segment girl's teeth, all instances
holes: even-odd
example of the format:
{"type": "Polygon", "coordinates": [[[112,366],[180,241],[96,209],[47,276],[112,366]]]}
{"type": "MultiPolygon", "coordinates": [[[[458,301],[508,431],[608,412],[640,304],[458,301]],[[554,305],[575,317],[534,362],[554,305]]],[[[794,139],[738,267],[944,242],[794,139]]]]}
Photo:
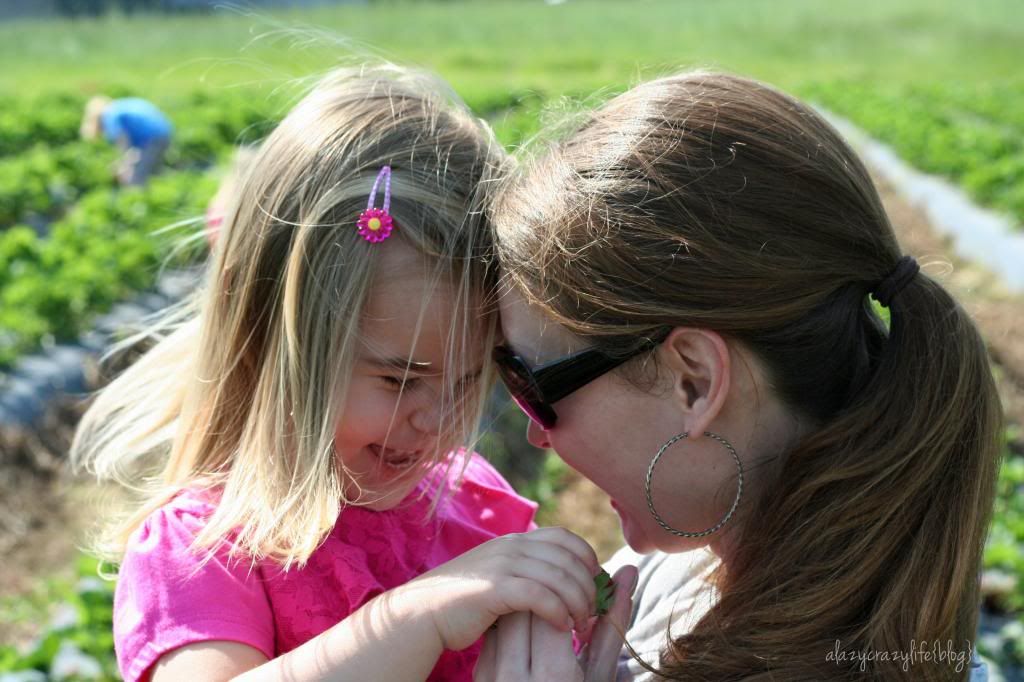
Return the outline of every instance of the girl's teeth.
{"type": "Polygon", "coordinates": [[[394,451],[389,449],[385,450],[379,446],[374,446],[379,455],[386,465],[397,468],[405,468],[412,464],[415,458],[415,453],[411,453],[402,451],[394,451]]]}
{"type": "Polygon", "coordinates": [[[414,462],[413,458],[409,457],[399,460],[386,460],[385,463],[388,466],[394,468],[406,468],[410,466],[414,462]]]}

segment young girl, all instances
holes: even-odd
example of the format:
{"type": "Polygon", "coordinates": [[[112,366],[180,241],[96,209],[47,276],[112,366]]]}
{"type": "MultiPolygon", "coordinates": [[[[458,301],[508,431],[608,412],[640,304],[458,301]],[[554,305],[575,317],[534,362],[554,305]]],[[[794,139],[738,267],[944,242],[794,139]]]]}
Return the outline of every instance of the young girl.
{"type": "Polygon", "coordinates": [[[128,483],[144,473],[143,504],[112,526],[105,549],[121,564],[113,619],[118,662],[125,680],[226,679],[248,670],[247,679],[471,679],[480,636],[502,613],[531,610],[567,632],[593,612],[597,560],[587,543],[560,528],[530,531],[536,504],[518,496],[486,461],[454,446],[469,441],[492,379],[485,358],[495,335],[488,231],[480,212],[489,182],[505,163],[490,133],[435,80],[396,68],[331,73],[303,99],[263,144],[228,206],[206,284],[150,351],[99,395],[76,433],[72,461],[128,483]]]}

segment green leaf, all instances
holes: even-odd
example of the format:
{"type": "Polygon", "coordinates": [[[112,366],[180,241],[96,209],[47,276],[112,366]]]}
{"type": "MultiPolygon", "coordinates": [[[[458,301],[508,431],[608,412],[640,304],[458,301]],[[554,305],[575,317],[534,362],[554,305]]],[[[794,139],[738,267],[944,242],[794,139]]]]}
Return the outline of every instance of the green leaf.
{"type": "Polygon", "coordinates": [[[603,615],[607,613],[612,603],[612,597],[615,589],[615,585],[610,576],[606,571],[603,570],[593,578],[597,589],[597,615],[603,615]]]}

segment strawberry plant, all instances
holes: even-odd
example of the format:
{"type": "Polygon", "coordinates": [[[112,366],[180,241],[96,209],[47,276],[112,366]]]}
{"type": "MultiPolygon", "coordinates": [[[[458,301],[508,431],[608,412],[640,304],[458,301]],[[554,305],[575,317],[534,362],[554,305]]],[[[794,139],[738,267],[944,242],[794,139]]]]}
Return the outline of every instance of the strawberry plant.
{"type": "Polygon", "coordinates": [[[1024,224],[1024,115],[1024,90],[1019,83],[964,85],[929,84],[897,87],[857,82],[834,82],[810,85],[803,89],[803,95],[850,119],[875,137],[892,146],[901,157],[922,171],[941,175],[960,185],[978,202],[1008,214],[1019,224],[1024,224]]]}
{"type": "MultiPolygon", "coordinates": [[[[133,292],[150,287],[174,240],[181,237],[181,232],[156,232],[168,225],[200,215],[215,191],[216,180],[210,175],[184,172],[155,177],[147,187],[121,190],[101,189],[88,193],[66,217],[53,225],[49,238],[40,242],[28,228],[16,228],[0,235],[0,263],[8,263],[9,276],[0,279],[0,367],[10,364],[21,354],[38,346],[45,338],[69,342],[85,331],[90,320],[133,292]]],[[[179,262],[199,256],[194,247],[177,256],[179,262]]]]}

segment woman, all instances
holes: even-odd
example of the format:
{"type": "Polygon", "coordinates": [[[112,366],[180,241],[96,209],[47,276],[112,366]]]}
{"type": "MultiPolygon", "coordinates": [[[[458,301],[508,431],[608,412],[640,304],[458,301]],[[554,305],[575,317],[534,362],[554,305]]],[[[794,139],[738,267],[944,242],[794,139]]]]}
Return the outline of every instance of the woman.
{"type": "MultiPolygon", "coordinates": [[[[610,569],[638,562],[640,575],[627,637],[638,657],[619,660],[618,679],[651,679],[654,670],[671,680],[966,679],[978,620],[980,563],[994,498],[1002,414],[982,339],[964,310],[900,248],[866,169],[833,129],[807,106],[758,82],[724,74],[688,73],[639,85],[594,112],[575,133],[523,169],[495,207],[500,255],[508,288],[501,304],[506,345],[494,352],[509,390],[532,419],[527,437],[538,447],[549,447],[611,496],[629,546],[612,559],[610,569]],[[888,326],[869,301],[869,293],[888,310],[888,326]]],[[[541,679],[555,669],[583,678],[565,646],[545,646],[543,625],[517,615],[506,618],[490,637],[477,679],[541,679]]],[[[588,679],[598,679],[615,647],[592,653],[588,679]]]]}

